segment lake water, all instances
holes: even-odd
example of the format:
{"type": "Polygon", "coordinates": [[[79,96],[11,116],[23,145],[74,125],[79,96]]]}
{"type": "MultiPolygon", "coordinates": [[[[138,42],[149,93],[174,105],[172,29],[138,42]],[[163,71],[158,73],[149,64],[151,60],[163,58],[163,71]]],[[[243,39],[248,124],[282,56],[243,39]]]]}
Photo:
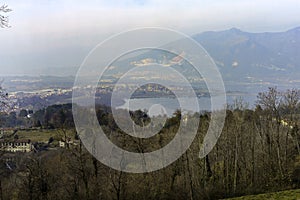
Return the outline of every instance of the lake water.
{"type": "MultiPolygon", "coordinates": [[[[180,98],[179,97],[179,101],[177,99],[173,98],[145,98],[127,99],[123,100],[126,102],[122,105],[117,107],[118,108],[133,110],[145,110],[149,111],[149,114],[153,116],[153,115],[166,114],[170,116],[178,109],[180,109],[180,105],[179,102],[180,101],[184,103],[185,107],[184,111],[189,111],[194,112],[195,110],[195,105],[192,104],[190,98],[186,97],[187,98],[180,98]]],[[[211,109],[211,101],[210,97],[200,97],[202,98],[198,98],[198,103],[200,112],[203,111],[210,111],[211,109]]],[[[256,97],[256,95],[246,95],[241,97],[243,98],[243,100],[249,104],[249,108],[253,108],[255,103],[256,97]]],[[[241,96],[231,95],[227,95],[227,104],[232,104],[236,98],[240,98],[241,96]]]]}

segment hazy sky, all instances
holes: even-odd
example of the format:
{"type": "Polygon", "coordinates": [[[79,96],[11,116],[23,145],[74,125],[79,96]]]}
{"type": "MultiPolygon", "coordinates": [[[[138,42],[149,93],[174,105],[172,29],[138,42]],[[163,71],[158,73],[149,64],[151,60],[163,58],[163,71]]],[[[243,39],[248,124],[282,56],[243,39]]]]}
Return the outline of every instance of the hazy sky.
{"type": "Polygon", "coordinates": [[[190,35],[209,30],[221,30],[236,27],[246,31],[254,32],[277,31],[284,31],[300,25],[300,0],[294,0],[188,0],[93,0],[88,1],[58,0],[39,1],[33,0],[12,1],[8,0],[3,2],[14,10],[9,13],[11,28],[5,29],[0,29],[0,41],[1,45],[0,58],[0,75],[17,74],[43,74],[62,75],[62,73],[74,74],[86,55],[91,49],[110,35],[133,28],[154,26],[171,28],[190,35]]]}

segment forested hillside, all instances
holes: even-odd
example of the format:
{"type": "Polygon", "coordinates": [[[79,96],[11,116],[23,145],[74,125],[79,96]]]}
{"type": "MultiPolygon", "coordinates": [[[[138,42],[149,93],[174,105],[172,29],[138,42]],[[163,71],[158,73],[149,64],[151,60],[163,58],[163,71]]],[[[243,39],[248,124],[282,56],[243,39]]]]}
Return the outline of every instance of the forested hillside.
{"type": "MultiPolygon", "coordinates": [[[[211,113],[194,114],[200,121],[197,135],[189,150],[170,166],[155,172],[140,174],[133,174],[116,171],[102,164],[89,154],[81,143],[54,150],[25,153],[16,153],[14,157],[15,167],[11,169],[7,168],[5,158],[1,161],[1,199],[215,199],[277,191],[300,187],[300,137],[299,128],[300,106],[299,108],[300,94],[298,90],[279,91],[275,88],[271,88],[266,92],[258,94],[256,109],[248,109],[245,102],[238,100],[228,107],[226,119],[222,134],[213,150],[203,159],[199,159],[199,152],[203,137],[206,133],[210,119],[211,113]]],[[[150,152],[167,144],[174,136],[178,128],[182,115],[180,111],[175,112],[173,116],[169,118],[160,133],[148,139],[134,138],[121,132],[115,124],[110,107],[100,106],[97,109],[97,116],[100,124],[108,137],[116,144],[134,152],[150,152]]],[[[75,131],[71,113],[71,105],[56,105],[34,113],[31,120],[37,123],[41,130],[51,128],[58,133],[64,130],[75,131]]],[[[149,117],[142,111],[131,112],[131,116],[137,125],[144,125],[151,122],[149,117]]],[[[1,152],[3,159],[7,153],[1,152]]],[[[191,120],[186,123],[195,123],[191,120]]]]}

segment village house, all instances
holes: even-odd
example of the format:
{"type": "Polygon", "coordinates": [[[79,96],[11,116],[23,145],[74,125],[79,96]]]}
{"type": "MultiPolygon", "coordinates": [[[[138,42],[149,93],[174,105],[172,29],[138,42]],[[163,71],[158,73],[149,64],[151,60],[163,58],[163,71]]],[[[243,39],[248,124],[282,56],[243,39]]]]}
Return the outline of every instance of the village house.
{"type": "Polygon", "coordinates": [[[79,141],[80,140],[73,140],[69,137],[65,139],[67,140],[66,141],[63,139],[62,138],[59,142],[59,147],[64,148],[71,147],[69,146],[74,146],[78,145],[79,141]]]}
{"type": "Polygon", "coordinates": [[[1,139],[0,142],[0,149],[1,151],[16,152],[29,152],[33,149],[31,141],[29,139],[25,139],[7,140],[1,139]]]}

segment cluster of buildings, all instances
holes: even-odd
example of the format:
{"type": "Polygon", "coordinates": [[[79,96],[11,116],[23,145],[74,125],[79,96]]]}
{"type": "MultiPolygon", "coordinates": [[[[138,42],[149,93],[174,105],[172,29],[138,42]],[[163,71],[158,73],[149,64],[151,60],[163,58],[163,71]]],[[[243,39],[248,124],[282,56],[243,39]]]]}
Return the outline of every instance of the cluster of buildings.
{"type": "Polygon", "coordinates": [[[73,139],[70,137],[64,138],[66,139],[62,138],[57,142],[59,143],[53,143],[53,138],[51,142],[49,139],[48,143],[35,141],[34,143],[32,140],[23,138],[19,139],[17,136],[17,130],[11,129],[12,128],[7,128],[5,129],[1,129],[0,132],[0,152],[9,152],[13,153],[18,152],[24,152],[24,153],[33,151],[37,152],[50,149],[54,150],[58,148],[68,148],[76,146],[80,143],[80,139],[73,139]]]}
{"type": "MultiPolygon", "coordinates": [[[[37,147],[33,144],[31,140],[27,139],[16,139],[12,140],[4,139],[0,139],[0,151],[11,152],[13,153],[18,152],[24,152],[39,151],[37,147]]],[[[58,142],[58,146],[61,148],[68,148],[72,146],[76,146],[79,144],[79,140],[72,140],[71,138],[67,138],[67,141],[66,141],[62,139],[58,142]]]]}
{"type": "Polygon", "coordinates": [[[57,95],[63,95],[67,93],[71,93],[72,91],[72,89],[63,89],[57,88],[59,89],[52,88],[48,88],[50,89],[44,89],[33,91],[21,91],[13,92],[9,93],[9,97],[15,99],[17,99],[25,97],[29,97],[38,96],[42,98],[46,98],[50,96],[57,95]]]}
{"type": "Polygon", "coordinates": [[[18,112],[22,109],[40,109],[49,105],[49,103],[54,104],[58,101],[62,101],[63,100],[71,97],[72,95],[72,89],[59,89],[61,88],[55,89],[50,89],[44,89],[32,91],[19,91],[11,92],[8,94],[8,98],[11,105],[8,110],[5,111],[8,113],[14,111],[18,112]]]}
{"type": "Polygon", "coordinates": [[[12,140],[0,139],[0,149],[1,151],[16,152],[28,152],[32,151],[34,147],[29,139],[18,139],[12,140]]]}

